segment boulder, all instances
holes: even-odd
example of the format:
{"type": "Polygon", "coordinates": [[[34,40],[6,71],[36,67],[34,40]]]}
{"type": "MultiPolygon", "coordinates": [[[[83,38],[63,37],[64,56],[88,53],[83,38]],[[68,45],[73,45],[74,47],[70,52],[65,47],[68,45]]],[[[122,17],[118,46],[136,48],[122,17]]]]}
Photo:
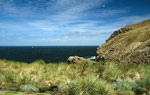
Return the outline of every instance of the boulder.
{"type": "Polygon", "coordinates": [[[86,59],[82,57],[76,56],[71,56],[67,59],[67,63],[70,64],[85,63],[90,63],[90,60],[86,59]]]}

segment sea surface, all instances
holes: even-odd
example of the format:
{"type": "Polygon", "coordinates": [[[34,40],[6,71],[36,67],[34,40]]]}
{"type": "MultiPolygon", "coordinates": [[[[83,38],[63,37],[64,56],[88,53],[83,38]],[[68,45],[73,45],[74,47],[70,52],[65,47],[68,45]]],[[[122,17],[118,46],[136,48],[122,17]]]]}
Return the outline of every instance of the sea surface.
{"type": "Polygon", "coordinates": [[[14,47],[14,46],[12,47],[8,46],[10,47],[6,47],[2,46],[4,47],[0,47],[0,59],[5,59],[13,61],[27,62],[28,63],[32,62],[36,60],[42,59],[43,60],[47,63],[54,62],[65,62],[69,56],[79,56],[87,58],[89,58],[89,59],[95,56],[96,56],[96,50],[98,46],[26,46],[22,47],[18,46],[14,47]]]}

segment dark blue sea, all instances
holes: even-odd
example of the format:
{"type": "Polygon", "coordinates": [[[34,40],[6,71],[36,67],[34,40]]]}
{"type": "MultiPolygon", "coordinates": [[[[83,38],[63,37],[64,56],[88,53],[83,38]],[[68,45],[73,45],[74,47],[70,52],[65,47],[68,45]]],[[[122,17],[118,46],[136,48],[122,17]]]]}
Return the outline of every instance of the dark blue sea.
{"type": "Polygon", "coordinates": [[[69,56],[79,56],[83,57],[88,58],[95,56],[96,56],[96,50],[98,46],[25,46],[19,47],[21,46],[6,47],[2,46],[4,47],[0,47],[0,59],[5,59],[13,61],[27,62],[28,63],[32,62],[36,60],[42,59],[43,60],[47,63],[52,62],[52,63],[55,62],[65,62],[69,56]]]}

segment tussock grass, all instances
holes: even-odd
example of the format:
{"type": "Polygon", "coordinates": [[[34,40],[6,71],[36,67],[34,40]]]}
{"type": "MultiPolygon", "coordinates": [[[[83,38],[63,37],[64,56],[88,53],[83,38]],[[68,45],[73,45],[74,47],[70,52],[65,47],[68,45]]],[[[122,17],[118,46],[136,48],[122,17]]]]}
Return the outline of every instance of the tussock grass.
{"type": "MultiPolygon", "coordinates": [[[[85,63],[74,64],[58,63],[51,63],[47,64],[43,61],[42,60],[38,60],[29,64],[27,63],[11,61],[4,60],[0,60],[0,89],[0,93],[7,93],[11,92],[13,93],[7,95],[17,95],[17,92],[18,93],[36,95],[44,95],[49,94],[56,95],[149,95],[150,93],[150,65],[144,64],[125,64],[123,63],[117,64],[113,62],[97,62],[89,64],[85,63]],[[42,93],[43,94],[38,94],[38,93],[42,93]]],[[[4,95],[6,94],[2,94],[0,95],[4,95]]]]}

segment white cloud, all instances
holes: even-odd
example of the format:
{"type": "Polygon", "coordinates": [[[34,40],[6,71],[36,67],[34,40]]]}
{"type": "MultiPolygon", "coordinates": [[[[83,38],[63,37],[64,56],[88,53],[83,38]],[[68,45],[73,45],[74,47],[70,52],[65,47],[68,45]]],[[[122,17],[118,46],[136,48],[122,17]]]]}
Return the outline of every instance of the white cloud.
{"type": "Polygon", "coordinates": [[[57,44],[78,45],[98,45],[103,43],[109,36],[112,32],[126,25],[144,20],[150,18],[150,15],[138,16],[131,16],[118,18],[116,19],[114,18],[112,22],[108,22],[107,19],[103,19],[103,17],[107,18],[105,17],[115,16],[119,14],[125,13],[128,11],[125,9],[113,9],[113,10],[105,8],[101,8],[97,11],[91,10],[93,9],[101,6],[107,4],[108,0],[54,0],[48,1],[44,3],[45,0],[38,0],[36,4],[34,5],[33,6],[34,2],[30,2],[33,0],[25,0],[28,2],[27,3],[21,6],[17,5],[13,2],[15,0],[6,0],[10,2],[7,2],[4,0],[0,0],[0,11],[5,15],[12,18],[21,19],[20,21],[0,22],[0,35],[1,33],[2,35],[1,31],[10,31],[8,34],[12,34],[10,32],[12,32],[18,35],[7,35],[3,36],[4,40],[6,38],[11,41],[12,37],[17,42],[18,40],[25,43],[29,43],[32,44],[37,43],[41,45],[57,44]],[[45,6],[45,8],[42,7],[43,3],[45,6]],[[89,19],[92,18],[94,19],[89,19]]]}

